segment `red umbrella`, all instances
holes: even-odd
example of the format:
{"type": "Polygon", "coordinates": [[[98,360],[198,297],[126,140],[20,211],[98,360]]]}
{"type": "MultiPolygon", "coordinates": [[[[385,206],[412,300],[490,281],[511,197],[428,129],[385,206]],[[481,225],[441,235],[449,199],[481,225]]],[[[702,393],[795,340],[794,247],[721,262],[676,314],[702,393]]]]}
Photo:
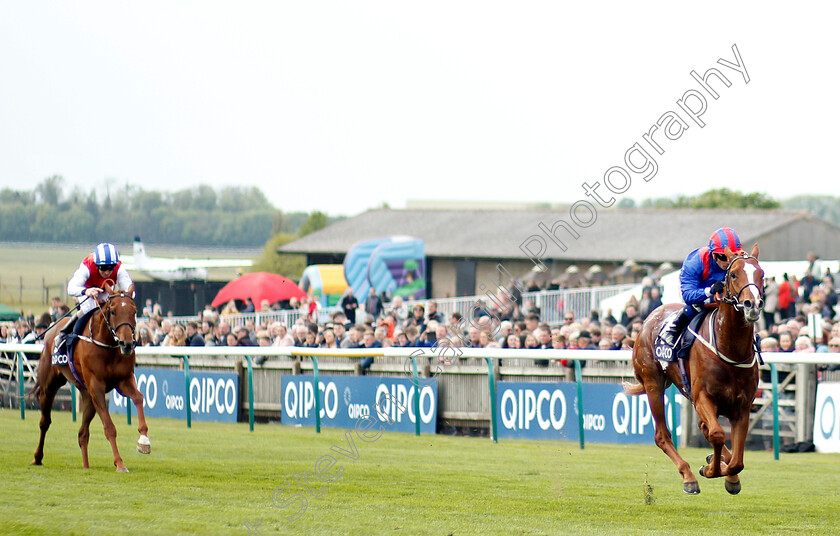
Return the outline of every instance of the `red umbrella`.
{"type": "Polygon", "coordinates": [[[234,299],[245,300],[250,297],[257,308],[264,298],[271,303],[278,301],[288,300],[294,297],[300,299],[306,297],[306,293],[301,290],[297,284],[281,275],[264,272],[255,272],[243,275],[233,280],[223,287],[214,299],[211,305],[215,307],[234,299]]]}

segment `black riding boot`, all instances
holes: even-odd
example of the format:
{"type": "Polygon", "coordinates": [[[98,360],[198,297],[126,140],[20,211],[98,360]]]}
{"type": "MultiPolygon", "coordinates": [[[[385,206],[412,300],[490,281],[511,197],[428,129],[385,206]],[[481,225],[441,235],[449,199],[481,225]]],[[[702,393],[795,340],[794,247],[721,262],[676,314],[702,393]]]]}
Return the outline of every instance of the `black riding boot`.
{"type": "Polygon", "coordinates": [[[54,353],[63,355],[67,355],[66,338],[68,334],[72,333],[75,323],[81,315],[81,311],[76,311],[70,318],[69,322],[59,331],[54,341],[53,348],[54,353]]]}
{"type": "Polygon", "coordinates": [[[664,343],[673,348],[674,348],[679,335],[688,324],[691,319],[692,318],[685,313],[684,309],[680,309],[679,314],[675,313],[668,317],[668,322],[661,332],[660,340],[664,343]]]}

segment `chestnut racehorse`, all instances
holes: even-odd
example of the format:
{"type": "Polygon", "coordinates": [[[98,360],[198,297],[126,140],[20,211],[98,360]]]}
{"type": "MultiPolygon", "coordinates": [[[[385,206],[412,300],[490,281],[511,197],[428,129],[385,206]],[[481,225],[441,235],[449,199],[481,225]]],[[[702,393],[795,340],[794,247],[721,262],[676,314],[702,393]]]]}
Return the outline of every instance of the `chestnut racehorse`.
{"type": "Polygon", "coordinates": [[[103,287],[109,298],[95,310],[87,321],[73,354],[73,371],[69,365],[53,365],[51,357],[54,339],[58,331],[66,322],[57,325],[44,335],[44,346],[40,358],[36,384],[33,393],[38,396],[41,408],[40,439],[31,465],[42,465],[45,437],[51,423],[52,404],[59,388],[69,381],[80,391],[82,422],[78,435],[78,441],[81,449],[84,468],[89,468],[88,452],[87,448],[90,434],[89,425],[97,412],[104,426],[104,434],[112,446],[116,471],[128,472],[118,450],[116,439],[116,428],[109,414],[106,393],[115,388],[134,402],[138,412],[140,437],[137,447],[139,452],[148,454],[151,450],[143,408],[143,396],[137,388],[134,376],[136,307],[132,297],[134,286],[125,291],[116,291],[107,281],[103,287]]]}
{"type": "Polygon", "coordinates": [[[683,478],[685,493],[699,494],[699,485],[688,464],[675,449],[667,426],[664,402],[664,390],[672,383],[692,402],[699,418],[699,428],[714,448],[714,453],[706,458],[709,465],[700,468],[699,475],[709,478],[725,476],[725,489],[731,494],[737,494],[741,488],[739,474],[744,468],[743,456],[751,409],[757,390],[759,365],[754,347],[754,324],[758,319],[764,306],[763,291],[763,272],[758,262],[759,249],[756,243],[748,256],[745,252],[734,253],[726,247],[727,267],[724,291],[717,307],[702,323],[685,365],[690,390],[686,388],[677,362],[660,364],[654,356],[654,344],[659,331],[667,316],[681,306],[671,304],[658,307],[646,320],[633,351],[633,362],[637,384],[625,384],[625,392],[630,395],[647,394],[655,426],[655,442],[676,465],[683,478]],[[731,426],[731,450],[725,446],[726,433],[718,421],[719,415],[728,418],[731,426]]]}

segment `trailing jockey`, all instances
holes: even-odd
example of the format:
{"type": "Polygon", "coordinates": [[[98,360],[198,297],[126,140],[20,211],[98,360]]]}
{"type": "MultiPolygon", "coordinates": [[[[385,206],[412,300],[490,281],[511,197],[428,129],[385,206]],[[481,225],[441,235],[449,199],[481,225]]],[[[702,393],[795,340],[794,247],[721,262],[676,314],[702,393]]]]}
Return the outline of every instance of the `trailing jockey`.
{"type": "Polygon", "coordinates": [[[127,291],[132,284],[132,280],[126,269],[122,267],[116,247],[109,243],[101,243],[96,248],[93,254],[86,256],[82,261],[68,283],[67,290],[68,294],[76,297],[80,302],[79,310],[71,317],[69,322],[60,330],[54,342],[54,363],[66,362],[68,350],[66,346],[66,339],[68,334],[72,333],[75,323],[90,311],[97,307],[97,302],[104,303],[109,297],[102,287],[106,281],[110,281],[113,286],[127,291]]]}
{"type": "Polygon", "coordinates": [[[724,226],[711,235],[708,246],[701,247],[689,253],[683,263],[679,276],[682,296],[686,305],[680,310],[670,315],[660,334],[660,341],[673,349],[680,334],[694,317],[702,311],[704,305],[713,302],[716,294],[724,290],[724,281],[728,264],[724,251],[727,246],[734,253],[741,252],[741,242],[736,230],[724,226]]]}

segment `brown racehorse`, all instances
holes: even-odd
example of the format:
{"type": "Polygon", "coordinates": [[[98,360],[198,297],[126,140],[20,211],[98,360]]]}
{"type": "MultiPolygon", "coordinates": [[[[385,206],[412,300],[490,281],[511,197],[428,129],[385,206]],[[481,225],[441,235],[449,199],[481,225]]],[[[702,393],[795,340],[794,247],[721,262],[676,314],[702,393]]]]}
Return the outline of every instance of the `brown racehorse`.
{"type": "Polygon", "coordinates": [[[725,487],[730,494],[738,494],[741,488],[739,474],[744,468],[743,457],[751,407],[756,394],[759,372],[754,346],[754,324],[758,319],[764,306],[763,291],[763,272],[758,263],[758,247],[756,243],[749,256],[743,252],[734,255],[727,247],[725,251],[728,263],[723,297],[715,310],[703,322],[685,365],[690,392],[686,388],[677,362],[669,363],[664,370],[654,356],[654,342],[666,317],[680,306],[672,304],[659,307],[646,320],[633,351],[633,363],[638,384],[625,384],[625,392],[630,395],[647,394],[655,426],[655,442],[676,465],[683,478],[685,493],[699,494],[699,485],[688,464],[675,450],[666,421],[663,391],[672,383],[692,402],[699,417],[699,428],[714,448],[714,453],[707,458],[708,466],[700,467],[700,475],[709,478],[725,476],[725,487]],[[731,427],[731,451],[725,445],[726,433],[718,421],[719,416],[728,417],[731,427]]]}
{"type": "Polygon", "coordinates": [[[78,378],[74,374],[69,365],[52,365],[51,353],[56,333],[66,322],[55,326],[45,334],[43,350],[40,357],[37,381],[33,393],[38,396],[41,408],[40,439],[31,465],[42,465],[45,436],[51,423],[52,405],[57,391],[68,381],[75,385],[81,395],[82,422],[78,435],[78,442],[81,449],[84,468],[89,468],[88,452],[87,448],[90,434],[89,425],[97,412],[104,426],[104,433],[112,447],[116,471],[128,472],[119,453],[116,441],[116,428],[110,416],[105,394],[115,388],[134,402],[138,412],[140,439],[137,446],[139,452],[150,453],[151,446],[147,436],[148,429],[143,412],[143,396],[137,388],[134,377],[135,359],[135,339],[136,307],[132,297],[133,285],[127,290],[118,292],[106,282],[103,289],[108,293],[108,299],[89,317],[73,355],[73,362],[78,378]]]}

